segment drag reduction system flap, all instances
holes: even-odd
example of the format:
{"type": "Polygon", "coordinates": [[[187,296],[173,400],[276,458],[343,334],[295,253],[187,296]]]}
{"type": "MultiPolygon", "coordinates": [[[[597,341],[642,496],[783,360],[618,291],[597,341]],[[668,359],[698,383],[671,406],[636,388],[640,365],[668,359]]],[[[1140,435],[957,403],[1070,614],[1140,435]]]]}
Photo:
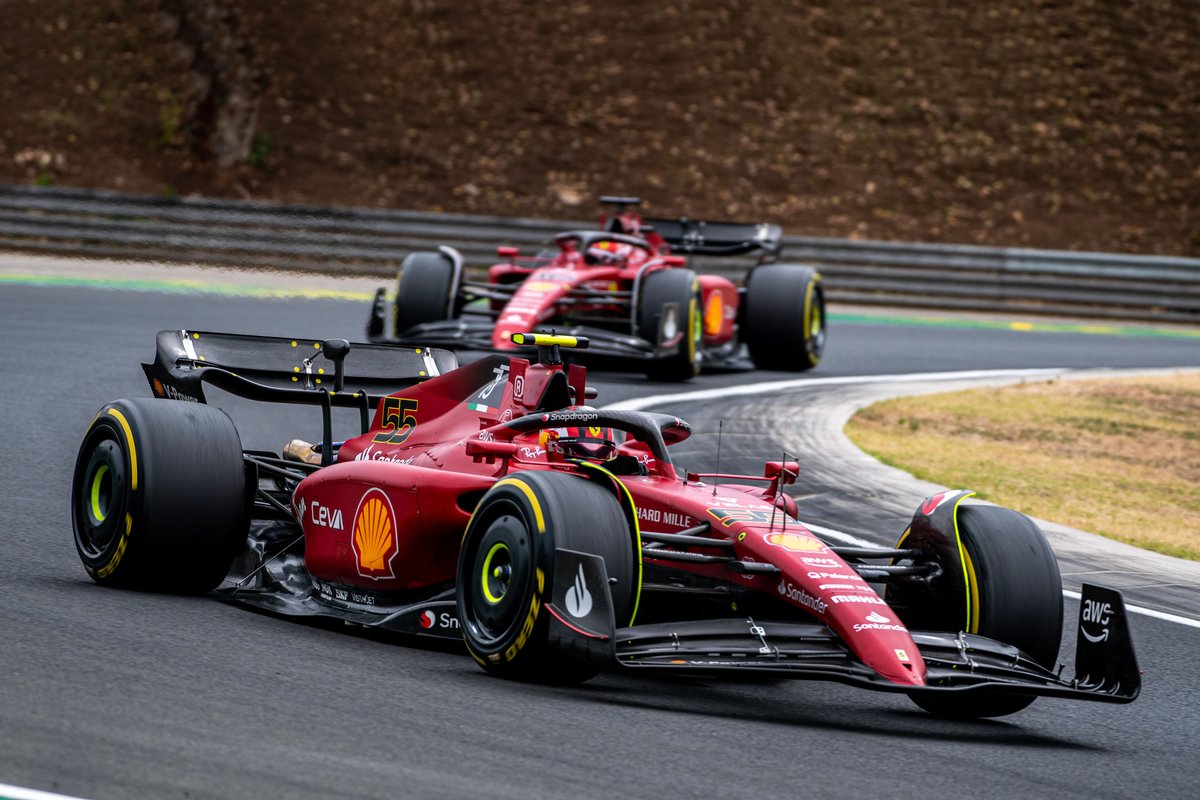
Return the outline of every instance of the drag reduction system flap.
{"type": "Polygon", "coordinates": [[[760,251],[764,260],[773,260],[779,256],[782,246],[782,229],[779,225],[764,223],[708,222],[681,217],[673,219],[661,218],[648,218],[643,221],[668,243],[674,252],[696,255],[720,256],[725,255],[731,256],[760,251]]]}

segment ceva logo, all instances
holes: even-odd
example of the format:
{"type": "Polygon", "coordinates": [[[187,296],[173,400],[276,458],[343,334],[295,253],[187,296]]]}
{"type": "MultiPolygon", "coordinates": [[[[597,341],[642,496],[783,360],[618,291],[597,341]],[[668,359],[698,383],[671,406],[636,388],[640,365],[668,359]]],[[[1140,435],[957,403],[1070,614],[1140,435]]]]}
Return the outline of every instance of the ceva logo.
{"type": "Polygon", "coordinates": [[[314,500],[311,505],[311,522],[315,525],[329,528],[340,531],[344,529],[343,515],[341,510],[322,505],[318,501],[314,500]]]}

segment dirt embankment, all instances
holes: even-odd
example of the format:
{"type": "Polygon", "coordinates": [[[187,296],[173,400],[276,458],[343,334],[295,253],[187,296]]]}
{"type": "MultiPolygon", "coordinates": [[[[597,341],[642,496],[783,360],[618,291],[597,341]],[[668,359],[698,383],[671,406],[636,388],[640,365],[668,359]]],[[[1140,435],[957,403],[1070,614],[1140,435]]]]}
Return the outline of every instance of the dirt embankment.
{"type": "Polygon", "coordinates": [[[803,2],[568,0],[536,9],[516,0],[361,0],[353,3],[214,0],[237,35],[222,51],[250,58],[225,70],[232,86],[196,78],[197,48],[180,47],[177,16],[189,0],[0,0],[0,181],[250,197],[275,200],[573,218],[591,216],[599,192],[640,193],[654,212],[778,221],[791,233],[1200,255],[1200,9],[1193,0],[1072,0],[979,4],[922,0],[803,2]],[[208,85],[212,103],[239,92],[258,106],[242,113],[253,125],[241,163],[224,168],[196,133],[199,85],[208,85]]]}

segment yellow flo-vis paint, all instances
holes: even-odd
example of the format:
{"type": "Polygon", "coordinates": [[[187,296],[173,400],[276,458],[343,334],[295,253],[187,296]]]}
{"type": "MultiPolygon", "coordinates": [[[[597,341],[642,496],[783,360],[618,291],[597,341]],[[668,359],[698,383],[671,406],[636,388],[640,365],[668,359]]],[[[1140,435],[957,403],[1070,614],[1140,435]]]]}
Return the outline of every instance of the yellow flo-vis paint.
{"type": "Polygon", "coordinates": [[[527,498],[533,510],[539,534],[544,534],[546,529],[544,515],[539,502],[531,487],[523,481],[516,478],[507,478],[497,482],[494,486],[511,485],[520,490],[527,498]]]}
{"type": "Polygon", "coordinates": [[[114,408],[108,408],[107,413],[115,418],[122,428],[125,435],[128,446],[128,453],[131,470],[131,480],[130,484],[132,492],[138,490],[138,478],[137,455],[131,428],[125,416],[118,410],[114,408]]]}
{"type": "Polygon", "coordinates": [[[530,602],[529,610],[516,641],[504,652],[505,661],[512,661],[524,646],[532,633],[542,605],[542,600],[545,584],[545,576],[543,571],[540,567],[536,569],[537,588],[530,602]]]}
{"type": "MultiPolygon", "coordinates": [[[[968,623],[972,620],[973,609],[977,607],[977,598],[975,603],[972,602],[974,572],[973,566],[968,574],[969,557],[963,544],[958,521],[957,510],[962,501],[969,497],[974,496],[975,492],[971,491],[964,491],[955,499],[952,514],[954,525],[955,538],[959,553],[962,566],[965,592],[966,611],[964,621],[968,623]]],[[[978,618],[976,611],[976,618],[976,622],[978,618]]]]}
{"type": "Polygon", "coordinates": [[[967,632],[975,634],[979,633],[981,609],[980,605],[978,583],[973,563],[968,552],[963,548],[964,564],[968,578],[968,589],[967,593],[969,606],[967,632]]]}
{"type": "Polygon", "coordinates": [[[127,512],[125,520],[126,524],[116,549],[112,557],[107,564],[96,572],[97,577],[102,579],[111,574],[118,566],[121,561],[126,549],[128,539],[132,526],[132,515],[127,512]]]}

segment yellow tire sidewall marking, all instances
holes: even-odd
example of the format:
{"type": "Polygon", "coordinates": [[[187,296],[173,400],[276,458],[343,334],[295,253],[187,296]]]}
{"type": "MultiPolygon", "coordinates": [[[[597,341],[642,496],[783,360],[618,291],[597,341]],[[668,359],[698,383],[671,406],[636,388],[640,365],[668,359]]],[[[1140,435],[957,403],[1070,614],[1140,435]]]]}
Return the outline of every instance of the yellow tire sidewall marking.
{"type": "Polygon", "coordinates": [[[114,408],[109,408],[107,413],[118,421],[125,435],[128,447],[127,448],[131,471],[131,490],[136,491],[138,488],[138,474],[137,455],[131,428],[125,416],[118,410],[114,408]]]}
{"type": "Polygon", "coordinates": [[[526,483],[516,478],[506,478],[494,484],[494,487],[509,485],[513,486],[523,493],[528,500],[534,513],[535,519],[539,534],[544,534],[546,529],[544,515],[536,495],[531,487],[526,483]]]}

